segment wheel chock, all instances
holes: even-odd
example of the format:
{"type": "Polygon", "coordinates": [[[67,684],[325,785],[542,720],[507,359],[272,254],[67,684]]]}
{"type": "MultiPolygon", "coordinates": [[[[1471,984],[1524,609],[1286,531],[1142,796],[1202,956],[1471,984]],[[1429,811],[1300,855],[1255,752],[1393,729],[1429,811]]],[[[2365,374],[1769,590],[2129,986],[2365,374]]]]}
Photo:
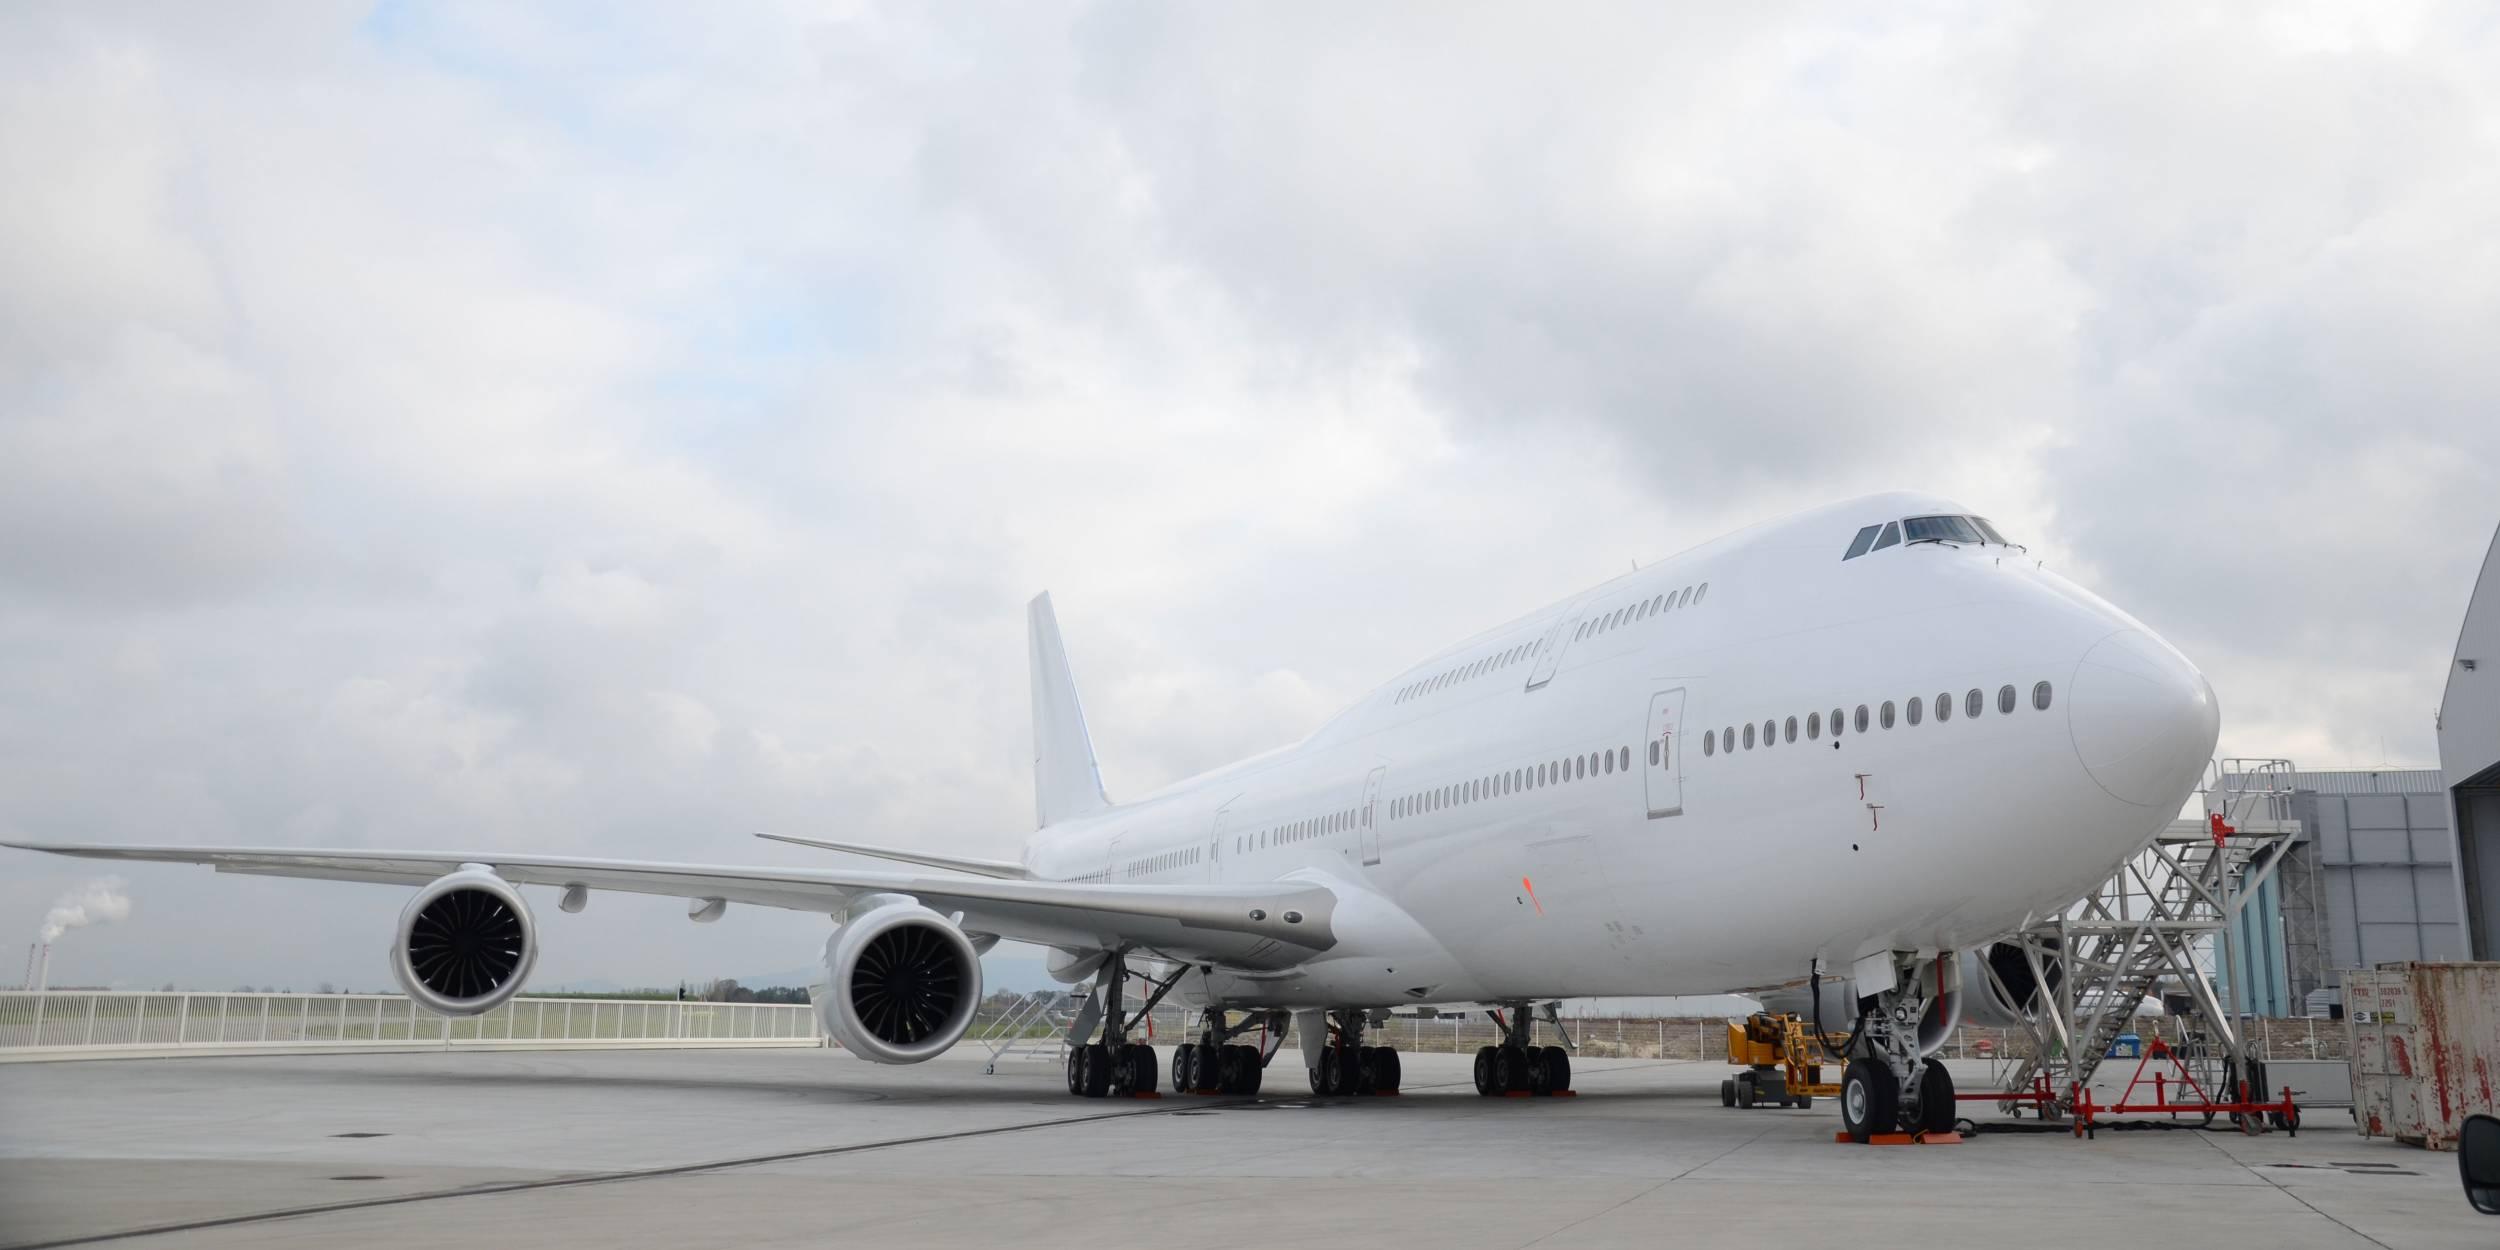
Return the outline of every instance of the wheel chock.
{"type": "Polygon", "coordinates": [[[1139,1100],[1160,1100],[1164,1095],[1159,1091],[1135,1091],[1128,1094],[1127,1097],[1139,1100]]]}
{"type": "MultiPolygon", "coordinates": [[[[1902,1133],[1874,1134],[1866,1144],[1880,1146],[1958,1144],[1964,1139],[1958,1132],[1910,1134],[1902,1133]]],[[[1846,1131],[1835,1133],[1835,1144],[1853,1144],[1853,1140],[1846,1131]]]]}

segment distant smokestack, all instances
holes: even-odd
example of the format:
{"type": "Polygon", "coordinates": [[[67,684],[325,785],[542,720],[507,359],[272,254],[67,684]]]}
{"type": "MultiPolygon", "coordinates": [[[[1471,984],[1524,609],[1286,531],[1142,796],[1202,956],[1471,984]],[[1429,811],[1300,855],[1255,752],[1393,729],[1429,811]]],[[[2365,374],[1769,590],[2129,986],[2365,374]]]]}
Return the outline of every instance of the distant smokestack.
{"type": "Polygon", "coordinates": [[[34,986],[36,970],[41,943],[29,943],[27,959],[21,981],[21,989],[32,990],[34,986]]]}
{"type": "Polygon", "coordinates": [[[32,988],[40,992],[48,989],[48,968],[52,947],[49,942],[41,945],[32,988]]]}

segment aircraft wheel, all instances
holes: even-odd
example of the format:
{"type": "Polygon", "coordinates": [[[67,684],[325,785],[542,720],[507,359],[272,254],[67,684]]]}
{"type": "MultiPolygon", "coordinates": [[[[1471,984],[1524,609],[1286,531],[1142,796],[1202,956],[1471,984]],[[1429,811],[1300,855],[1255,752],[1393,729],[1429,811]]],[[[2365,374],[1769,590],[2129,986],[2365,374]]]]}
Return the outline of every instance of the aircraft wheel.
{"type": "Polygon", "coordinates": [[[1480,1096],[1494,1096],[1501,1092],[1501,1086],[1498,1082],[1496,1048],[1491,1046],[1482,1046],[1475,1054],[1473,1072],[1476,1089],[1480,1096]]]}
{"type": "Polygon", "coordinates": [[[1065,1057],[1065,1076],[1067,1092],[1073,1096],[1081,1096],[1083,1091],[1084,1078],[1083,1072],[1084,1046],[1072,1046],[1067,1049],[1065,1057]]]}
{"type": "Polygon", "coordinates": [[[1378,1093],[1398,1093],[1402,1079],[1402,1062],[1399,1051],[1389,1047],[1378,1048],[1375,1064],[1376,1071],[1375,1088],[1378,1093]]]}
{"type": "Polygon", "coordinates": [[[1171,1090],[1175,1093],[1187,1093],[1193,1088],[1195,1079],[1194,1066],[1196,1047],[1194,1043],[1182,1043],[1175,1048],[1171,1069],[1171,1090]]]}
{"type": "Polygon", "coordinates": [[[1941,1062],[1931,1061],[1924,1065],[1919,1080],[1920,1095],[1917,1110],[1918,1123],[1911,1127],[1931,1134],[1953,1132],[1959,1115],[1953,1079],[1941,1062]]]}
{"type": "Polygon", "coordinates": [[[1498,1048],[1495,1065],[1499,1088],[1504,1092],[1526,1092],[1530,1091],[1532,1062],[1528,1051],[1524,1047],[1504,1046],[1498,1048]]]}
{"type": "Polygon", "coordinates": [[[1858,1058],[1850,1061],[1843,1080],[1842,1103],[1843,1129],[1855,1143],[1865,1144],[1875,1133],[1895,1131],[1899,1106],[1899,1084],[1887,1065],[1870,1059],[1858,1058]]]}
{"type": "Polygon", "coordinates": [[[1152,1045],[1137,1043],[1127,1047],[1126,1062],[1124,1066],[1126,1079],[1123,1092],[1138,1092],[1151,1093],[1156,1089],[1160,1079],[1158,1051],[1152,1045]]]}
{"type": "Polygon", "coordinates": [[[1572,1078],[1569,1052],[1559,1045],[1549,1045],[1542,1049],[1549,1093],[1563,1093],[1572,1089],[1572,1078]]]}
{"type": "Polygon", "coordinates": [[[1107,1096],[1111,1085],[1111,1058],[1108,1047],[1101,1043],[1091,1043],[1081,1048],[1082,1057],[1080,1061],[1081,1085],[1080,1093],[1085,1097],[1100,1098],[1107,1096]]]}
{"type": "Polygon", "coordinates": [[[1247,1096],[1254,1096],[1259,1093],[1263,1082],[1264,1056],[1256,1046],[1242,1045],[1236,1048],[1238,1053],[1239,1077],[1238,1093],[1247,1096]]]}

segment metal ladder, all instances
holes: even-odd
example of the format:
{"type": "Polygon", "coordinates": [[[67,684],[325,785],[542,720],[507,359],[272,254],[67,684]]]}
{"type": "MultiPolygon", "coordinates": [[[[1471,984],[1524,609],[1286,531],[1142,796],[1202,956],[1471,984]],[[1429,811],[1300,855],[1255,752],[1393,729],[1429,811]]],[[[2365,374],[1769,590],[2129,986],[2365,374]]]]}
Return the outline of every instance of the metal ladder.
{"type": "Polygon", "coordinates": [[[1011,1057],[1058,1060],[1065,1054],[1069,1032],[1091,987],[1081,991],[1041,991],[1029,993],[973,1040],[990,1052],[985,1074],[996,1074],[1000,1060],[1011,1057]],[[1036,1025],[1047,1027],[1039,1036],[1032,1035],[1036,1025]]]}
{"type": "Polygon", "coordinates": [[[2045,1074],[2065,1107],[2074,1089],[2088,1084],[2118,1038],[2135,1027],[2140,1006],[2165,982],[2178,983],[2190,994],[2190,1011],[2226,1057],[2243,1065],[2247,1057],[2237,1023],[2214,990],[2212,969],[2226,959],[2230,931],[2243,904],[2273,873],[2299,833],[2289,811],[2295,772],[2289,760],[2226,759],[2210,766],[2204,787],[2206,820],[2172,822],[2098,887],[2051,918],[2029,925],[2009,939],[2023,952],[2038,985],[2054,959],[2065,965],[2052,1008],[2031,1021],[2033,1052],[2016,1066],[2003,1088],[2020,1091],[2045,1074]],[[2217,815],[2231,832],[2217,839],[2211,821],[2217,815]]]}

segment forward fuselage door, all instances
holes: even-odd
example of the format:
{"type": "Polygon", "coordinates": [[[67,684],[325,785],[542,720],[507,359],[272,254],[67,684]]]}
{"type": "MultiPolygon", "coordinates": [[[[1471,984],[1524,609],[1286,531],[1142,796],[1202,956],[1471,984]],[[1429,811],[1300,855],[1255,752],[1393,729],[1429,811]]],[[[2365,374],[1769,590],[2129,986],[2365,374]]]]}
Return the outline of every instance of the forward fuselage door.
{"type": "Polygon", "coordinates": [[[1536,690],[1547,684],[1557,669],[1561,656],[1572,640],[1582,621],[1586,619],[1584,614],[1572,613],[1557,623],[1540,643],[1538,656],[1525,685],[1526,690],[1536,690]]]}
{"type": "Polygon", "coordinates": [[[1365,865],[1375,865],[1381,862],[1379,818],[1378,804],[1386,773],[1385,766],[1373,769],[1367,776],[1362,803],[1357,816],[1360,862],[1365,865]]]}
{"type": "Polygon", "coordinates": [[[1649,709],[1647,738],[1644,755],[1648,815],[1653,818],[1680,815],[1683,808],[1681,757],[1684,737],[1682,719],[1686,690],[1680,687],[1654,694],[1649,709]]]}
{"type": "Polygon", "coordinates": [[[1206,880],[1211,882],[1222,881],[1221,864],[1226,853],[1231,850],[1228,823],[1230,800],[1225,806],[1217,810],[1213,819],[1206,859],[1206,880]]]}

